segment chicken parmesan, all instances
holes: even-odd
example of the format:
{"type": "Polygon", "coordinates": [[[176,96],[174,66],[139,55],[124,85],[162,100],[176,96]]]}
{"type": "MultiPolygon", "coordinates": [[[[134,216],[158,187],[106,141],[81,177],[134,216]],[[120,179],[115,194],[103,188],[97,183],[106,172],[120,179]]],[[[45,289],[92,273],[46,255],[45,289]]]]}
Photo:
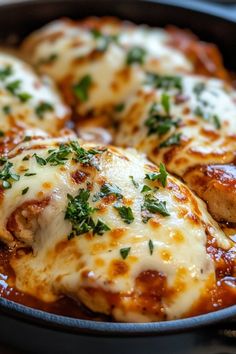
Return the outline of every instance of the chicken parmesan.
{"type": "Polygon", "coordinates": [[[27,36],[18,52],[29,64],[8,54],[0,54],[0,109],[2,113],[0,149],[0,296],[32,307],[67,316],[99,320],[127,322],[149,322],[179,319],[206,313],[236,304],[236,250],[235,246],[236,174],[235,162],[236,140],[236,94],[231,84],[230,75],[224,67],[220,53],[214,45],[202,42],[189,32],[169,26],[163,29],[134,24],[113,18],[89,18],[78,21],[60,18],[27,36]]]}
{"type": "Polygon", "coordinates": [[[30,35],[24,43],[22,49],[25,56],[39,71],[52,77],[59,86],[66,100],[74,109],[78,116],[103,114],[113,109],[119,110],[125,100],[144,81],[144,71],[150,71],[165,74],[169,74],[177,72],[186,72],[190,73],[203,72],[208,74],[227,78],[227,74],[222,65],[220,55],[214,45],[207,45],[198,41],[188,33],[172,28],[166,30],[144,26],[139,26],[112,18],[89,18],[82,21],[74,21],[67,19],[55,21],[30,35]],[[204,59],[202,54],[203,50],[206,55],[204,59]]]}
{"type": "Polygon", "coordinates": [[[39,128],[51,134],[58,134],[59,129],[64,127],[65,122],[69,117],[70,110],[64,104],[57,89],[50,79],[45,76],[41,78],[36,75],[30,66],[13,56],[5,53],[0,53],[0,130],[1,138],[5,136],[17,135],[29,128],[39,128]]]}
{"type": "Polygon", "coordinates": [[[118,321],[139,322],[167,320],[189,316],[194,313],[210,311],[219,303],[219,307],[223,307],[236,300],[234,281],[235,254],[232,243],[224,234],[208,213],[204,204],[183,184],[175,178],[168,175],[163,164],[158,168],[133,150],[99,146],[63,138],[49,138],[22,143],[13,149],[2,163],[1,176],[1,196],[0,237],[2,241],[15,249],[10,259],[10,264],[15,273],[15,285],[19,290],[38,298],[45,302],[53,302],[64,296],[70,297],[83,304],[92,311],[111,316],[118,321]]]}
{"type": "Polygon", "coordinates": [[[115,138],[116,144],[124,146],[132,146],[146,153],[150,159],[156,163],[164,162],[169,171],[182,178],[208,203],[210,212],[220,221],[236,222],[236,207],[234,193],[236,170],[234,163],[235,159],[236,145],[236,95],[231,86],[220,80],[201,76],[182,75],[178,74],[170,76],[147,73],[146,82],[127,102],[125,109],[120,113],[118,119],[120,127],[115,138]],[[215,172],[221,170],[221,174],[215,172]]]}

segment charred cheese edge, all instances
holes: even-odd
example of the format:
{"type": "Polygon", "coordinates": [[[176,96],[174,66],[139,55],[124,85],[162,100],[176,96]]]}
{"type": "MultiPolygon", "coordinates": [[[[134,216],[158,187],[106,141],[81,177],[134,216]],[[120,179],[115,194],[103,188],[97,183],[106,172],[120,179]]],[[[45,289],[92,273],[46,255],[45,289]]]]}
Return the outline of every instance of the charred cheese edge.
{"type": "Polygon", "coordinates": [[[22,51],[27,59],[41,72],[50,75],[60,87],[68,103],[75,107],[79,115],[85,115],[91,112],[96,113],[111,110],[115,105],[123,102],[140,84],[144,78],[144,71],[152,71],[164,73],[172,73],[177,71],[192,72],[193,66],[189,59],[179,50],[169,44],[171,37],[167,31],[146,26],[136,26],[129,23],[116,20],[101,18],[78,22],[66,19],[54,21],[28,37],[23,44],[22,51]],[[88,82],[85,97],[75,88],[84,83],[85,78],[88,82]]]}
{"type": "Polygon", "coordinates": [[[160,170],[141,155],[131,149],[126,150],[112,147],[105,148],[80,142],[80,147],[85,151],[65,155],[56,155],[57,159],[48,159],[49,155],[58,150],[61,145],[70,146],[71,141],[65,138],[25,142],[17,146],[8,156],[8,162],[12,163],[11,172],[19,175],[19,180],[11,180],[11,187],[7,189],[2,188],[1,197],[0,233],[2,241],[20,248],[10,261],[16,275],[16,287],[20,290],[48,302],[54,301],[63,295],[69,296],[85,305],[91,310],[113,316],[117,321],[140,322],[180,318],[190,314],[193,306],[212,292],[218,293],[217,262],[206,247],[210,240],[214,239],[214,250],[226,253],[233,263],[232,244],[209,215],[203,202],[193,195],[187,187],[172,176],[154,181],[146,178],[146,174],[160,174],[160,170]],[[86,219],[86,223],[94,226],[88,231],[76,236],[84,226],[84,206],[94,210],[88,215],[93,219],[86,219]],[[82,209],[76,209],[75,199],[83,191],[87,191],[87,201],[83,200],[82,209]],[[149,204],[148,210],[148,200],[162,206],[162,213],[149,204]],[[103,223],[100,234],[94,232],[99,220],[103,223]],[[24,252],[22,245],[33,247],[33,252],[24,252]],[[70,217],[65,218],[71,200],[70,217]]]}
{"type": "Polygon", "coordinates": [[[49,78],[37,76],[29,66],[19,59],[8,54],[0,53],[0,130],[4,133],[18,129],[19,131],[28,128],[39,128],[49,133],[56,134],[59,128],[63,127],[65,122],[69,116],[69,110],[63,102],[55,86],[49,78]]]}

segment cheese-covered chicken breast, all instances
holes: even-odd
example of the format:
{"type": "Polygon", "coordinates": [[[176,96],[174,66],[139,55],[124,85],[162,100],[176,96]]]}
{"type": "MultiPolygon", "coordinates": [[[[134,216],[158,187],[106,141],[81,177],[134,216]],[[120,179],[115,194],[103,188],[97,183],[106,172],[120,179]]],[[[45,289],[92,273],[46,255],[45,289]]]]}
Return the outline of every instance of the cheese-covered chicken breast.
{"type": "Polygon", "coordinates": [[[234,90],[224,82],[217,79],[209,79],[199,76],[182,75],[164,76],[148,73],[146,82],[127,103],[124,109],[119,115],[120,128],[116,137],[116,144],[124,146],[134,146],[139,150],[146,153],[151,160],[157,163],[164,162],[169,171],[181,177],[209,204],[209,208],[218,220],[236,222],[236,205],[234,195],[229,191],[233,188],[223,181],[222,175],[215,173],[213,178],[213,174],[206,172],[208,165],[210,170],[214,169],[214,165],[223,165],[223,169],[230,169],[231,184],[235,183],[235,173],[231,173],[234,168],[236,145],[236,105],[235,101],[236,95],[234,90]],[[224,198],[225,192],[229,198],[224,198]],[[215,198],[217,193],[217,202],[215,198]]]}
{"type": "Polygon", "coordinates": [[[23,52],[27,59],[42,73],[46,73],[54,79],[61,89],[67,102],[74,107],[78,115],[97,114],[112,109],[117,105],[118,110],[124,99],[137,88],[144,79],[144,70],[150,70],[165,73],[172,73],[177,70],[190,72],[194,70],[192,62],[177,48],[170,42],[172,35],[161,29],[152,29],[147,26],[136,26],[130,23],[110,18],[91,18],[78,22],[67,19],[55,21],[30,35],[23,44],[23,52]]]}
{"type": "Polygon", "coordinates": [[[19,134],[27,128],[39,128],[49,133],[56,134],[59,129],[63,127],[67,118],[69,118],[69,110],[65,105],[55,87],[49,79],[45,77],[39,78],[28,65],[15,57],[4,53],[0,53],[0,129],[1,137],[15,135],[19,134]]]}
{"type": "Polygon", "coordinates": [[[235,303],[235,252],[233,243],[228,239],[208,213],[204,203],[200,200],[182,183],[167,173],[163,164],[158,168],[135,151],[84,143],[64,137],[55,139],[45,138],[24,142],[15,147],[1,162],[2,166],[0,171],[1,193],[0,239],[15,249],[11,257],[11,265],[15,273],[15,286],[20,290],[50,303],[62,296],[68,296],[83,304],[93,311],[108,315],[119,321],[134,322],[155,321],[178,318],[211,311],[235,303]]]}

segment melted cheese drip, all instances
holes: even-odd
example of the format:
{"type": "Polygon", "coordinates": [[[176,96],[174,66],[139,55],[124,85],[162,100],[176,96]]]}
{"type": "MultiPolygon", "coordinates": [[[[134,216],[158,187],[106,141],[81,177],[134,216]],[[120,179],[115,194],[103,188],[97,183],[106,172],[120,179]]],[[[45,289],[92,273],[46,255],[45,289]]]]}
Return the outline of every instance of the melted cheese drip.
{"type": "Polygon", "coordinates": [[[103,34],[110,35],[118,35],[118,40],[112,42],[104,52],[100,52],[96,57],[91,56],[93,52],[97,49],[103,39],[95,39],[91,32],[78,23],[70,21],[57,20],[29,36],[24,45],[23,49],[28,59],[32,64],[37,66],[41,72],[49,75],[58,83],[62,83],[65,90],[65,98],[70,91],[73,97],[72,86],[87,74],[91,75],[93,85],[89,93],[89,99],[85,102],[81,102],[77,104],[77,112],[82,115],[91,110],[97,111],[109,109],[111,105],[118,104],[127,98],[144,80],[144,71],[151,71],[163,73],[172,73],[177,70],[187,72],[191,72],[193,68],[189,60],[178,50],[170,47],[168,43],[170,39],[166,31],[159,29],[152,29],[146,26],[132,26],[121,22],[119,25],[111,23],[102,25],[102,19],[100,29],[103,34]],[[146,55],[144,65],[137,64],[129,66],[126,65],[127,54],[132,47],[140,47],[146,50],[146,55]],[[45,63],[50,57],[56,54],[56,60],[45,63]]]}
{"type": "Polygon", "coordinates": [[[222,81],[215,79],[207,79],[203,77],[191,76],[179,76],[182,81],[183,90],[180,94],[176,89],[171,89],[166,92],[170,99],[170,114],[173,120],[182,119],[179,127],[172,127],[168,133],[160,136],[156,133],[148,135],[148,128],[144,125],[150,114],[150,110],[153,104],[157,104],[161,115],[165,114],[161,102],[161,97],[165,91],[162,89],[156,89],[146,86],[141,87],[139,91],[128,101],[126,108],[119,116],[120,128],[115,139],[116,144],[123,146],[131,146],[136,148],[141,151],[146,153],[151,160],[156,163],[164,161],[169,171],[182,176],[189,167],[199,164],[220,163],[228,163],[232,162],[235,156],[236,146],[236,115],[235,92],[222,81]],[[158,148],[158,146],[172,135],[181,133],[182,143],[175,148],[175,152],[167,156],[168,152],[175,147],[158,148]],[[206,86],[198,96],[194,91],[195,89],[200,83],[206,86]],[[196,113],[199,107],[206,116],[205,119],[196,113]],[[216,127],[214,121],[214,117],[219,120],[220,127],[216,127]],[[183,102],[177,102],[177,97],[179,94],[183,98],[183,102]]]}
{"type": "Polygon", "coordinates": [[[63,103],[60,96],[52,82],[48,78],[44,77],[40,79],[27,64],[12,56],[1,53],[0,56],[0,69],[1,71],[10,66],[12,73],[3,79],[0,80],[0,130],[6,132],[15,127],[23,128],[30,127],[38,127],[50,133],[57,133],[58,129],[63,126],[65,120],[69,114],[69,110],[63,103]],[[37,113],[37,109],[41,104],[46,102],[52,106],[52,110],[45,111],[41,118],[37,113]],[[8,85],[18,81],[19,81],[19,88],[15,90],[16,94],[10,92],[7,88],[8,85]],[[32,96],[26,102],[22,102],[17,96],[18,93],[25,93],[32,96]],[[4,112],[4,107],[9,107],[9,112],[4,112]]]}
{"type": "MultiPolygon", "coordinates": [[[[180,182],[173,177],[168,176],[168,184],[165,189],[157,182],[149,182],[144,179],[146,173],[157,169],[142,156],[133,150],[110,148],[99,157],[99,170],[76,163],[70,159],[62,166],[40,166],[33,155],[35,153],[45,158],[48,150],[59,145],[64,139],[46,139],[39,142],[33,141],[22,144],[12,151],[10,160],[14,166],[14,170],[21,175],[20,180],[13,183],[12,188],[4,191],[0,218],[2,240],[14,241],[6,229],[7,221],[12,213],[25,202],[38,201],[50,197],[49,203],[36,219],[36,226],[30,244],[33,249],[33,254],[19,254],[12,261],[12,266],[16,274],[16,287],[45,301],[53,301],[64,294],[82,302],[93,310],[113,315],[116,320],[137,322],[159,320],[159,314],[154,312],[144,313],[134,306],[136,295],[136,279],[143,272],[151,270],[163,274],[166,278],[168,288],[173,290],[172,296],[164,295],[161,299],[163,311],[167,319],[179,318],[189,311],[195,302],[201,298],[207,289],[215,285],[215,271],[214,262],[206,252],[206,227],[211,230],[212,236],[216,238],[218,246],[227,250],[232,245],[207,212],[205,204],[196,197],[180,182]],[[93,214],[95,223],[100,218],[112,231],[105,232],[102,236],[86,234],[68,240],[67,236],[71,233],[71,223],[64,218],[68,201],[67,193],[75,197],[81,188],[87,189],[87,182],[91,183],[92,189],[89,201],[90,206],[101,209],[93,214]],[[106,205],[103,200],[93,201],[93,195],[100,191],[101,184],[105,181],[120,188],[124,197],[123,202],[131,207],[135,220],[129,225],[125,223],[114,208],[114,201],[106,205]],[[153,194],[160,200],[166,202],[170,216],[164,217],[156,213],[148,223],[142,223],[141,208],[145,197],[141,191],[143,184],[149,184],[149,187],[160,186],[153,194]],[[76,171],[87,172],[87,180],[77,184],[71,176],[76,171]],[[126,272],[116,274],[113,262],[122,262],[126,272]],[[105,294],[117,294],[120,301],[115,304],[110,303],[105,294]],[[131,247],[128,257],[123,261],[119,249],[131,247]],[[27,178],[22,172],[22,168],[27,168],[36,175],[27,178]],[[86,292],[89,287],[100,293],[98,298],[86,292]],[[149,240],[153,241],[154,249],[151,256],[148,244],[149,240]],[[137,189],[133,184],[130,176],[140,185],[137,189]],[[28,192],[22,196],[22,190],[29,186],[28,192]],[[21,161],[27,155],[31,156],[28,161],[21,161]]],[[[95,146],[87,144],[82,146],[87,149],[95,146]]]]}

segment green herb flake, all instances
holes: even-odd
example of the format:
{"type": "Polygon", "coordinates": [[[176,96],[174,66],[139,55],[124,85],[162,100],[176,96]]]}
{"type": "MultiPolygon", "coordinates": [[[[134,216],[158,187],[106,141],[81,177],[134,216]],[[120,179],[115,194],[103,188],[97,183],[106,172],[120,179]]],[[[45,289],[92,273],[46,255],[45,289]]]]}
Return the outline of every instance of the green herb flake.
{"type": "Polygon", "coordinates": [[[221,123],[219,118],[218,115],[213,115],[212,120],[213,118],[213,122],[216,128],[216,129],[220,129],[221,127],[221,123]]]}
{"type": "Polygon", "coordinates": [[[31,141],[32,137],[30,136],[25,136],[23,140],[23,142],[26,142],[31,141]]]}
{"type": "Polygon", "coordinates": [[[5,136],[5,134],[1,129],[0,132],[0,138],[5,136]]]}
{"type": "Polygon", "coordinates": [[[132,65],[134,63],[144,64],[146,55],[147,54],[145,49],[141,47],[136,46],[132,48],[131,48],[128,53],[127,55],[126,62],[127,65],[132,65]]]}
{"type": "Polygon", "coordinates": [[[108,226],[99,219],[98,219],[97,223],[94,228],[93,231],[94,236],[95,234],[102,235],[106,232],[111,230],[108,226]]]}
{"type": "Polygon", "coordinates": [[[165,90],[176,89],[181,92],[183,88],[182,81],[181,77],[177,76],[157,75],[159,74],[152,73],[148,72],[150,73],[147,73],[147,79],[146,84],[150,85],[156,88],[160,88],[165,90]]]}
{"type": "Polygon", "coordinates": [[[54,62],[58,59],[58,54],[54,53],[53,53],[48,56],[49,57],[39,59],[38,63],[36,64],[39,65],[50,64],[54,62]]]}
{"type": "Polygon", "coordinates": [[[181,133],[177,133],[172,135],[166,140],[159,145],[160,148],[163,148],[171,146],[178,146],[180,143],[182,134],[181,133]]]}
{"type": "Polygon", "coordinates": [[[167,93],[163,93],[161,97],[161,104],[166,114],[169,115],[170,111],[170,97],[167,93]]]}
{"type": "Polygon", "coordinates": [[[129,248],[124,248],[120,249],[120,254],[123,260],[124,259],[125,260],[128,256],[130,252],[131,248],[132,247],[127,247],[129,248]]]}
{"type": "Polygon", "coordinates": [[[146,193],[151,191],[153,189],[151,188],[147,185],[143,185],[141,192],[142,193],[146,193]]]}
{"type": "Polygon", "coordinates": [[[68,237],[68,239],[87,233],[95,228],[95,224],[91,216],[96,209],[90,207],[88,200],[90,196],[90,192],[84,189],[80,189],[78,194],[75,198],[68,194],[67,196],[68,202],[67,208],[65,214],[65,220],[69,220],[72,225],[72,230],[68,237]]]}
{"type": "Polygon", "coordinates": [[[21,102],[25,103],[25,102],[29,101],[32,97],[33,96],[26,92],[20,92],[22,93],[18,93],[17,96],[21,102]]]}
{"type": "Polygon", "coordinates": [[[120,216],[123,220],[125,223],[130,224],[134,221],[134,218],[132,210],[130,207],[122,206],[114,206],[114,207],[118,212],[120,216]]]}
{"type": "Polygon", "coordinates": [[[120,103],[115,106],[115,111],[119,113],[123,111],[125,107],[125,104],[124,103],[120,103]]]}
{"type": "Polygon", "coordinates": [[[142,211],[149,211],[149,212],[154,214],[157,213],[161,214],[163,216],[168,216],[170,215],[166,207],[166,203],[165,201],[161,201],[149,194],[146,194],[144,198],[144,203],[141,208],[142,211]]]}
{"type": "Polygon", "coordinates": [[[152,255],[154,250],[154,245],[152,240],[149,240],[148,244],[150,255],[152,255]]]}
{"type": "Polygon", "coordinates": [[[130,178],[132,183],[136,189],[139,188],[139,183],[135,181],[133,176],[129,176],[129,178],[130,178]]]}
{"type": "Polygon", "coordinates": [[[204,90],[205,90],[206,86],[204,82],[199,82],[195,84],[193,88],[193,92],[195,93],[198,98],[204,90]]]}
{"type": "Polygon", "coordinates": [[[110,183],[107,182],[103,184],[100,190],[101,191],[94,195],[93,200],[94,201],[96,201],[102,198],[106,197],[110,195],[113,195],[118,199],[124,198],[123,197],[122,193],[121,195],[121,190],[118,186],[110,184],[110,183]]]}
{"type": "Polygon", "coordinates": [[[17,90],[20,88],[21,84],[21,80],[16,80],[12,82],[10,82],[7,86],[6,84],[6,89],[11,93],[14,95],[16,95],[17,90]]]}
{"type": "Polygon", "coordinates": [[[21,194],[24,195],[28,192],[29,188],[30,187],[27,187],[23,189],[21,194]]]}
{"type": "Polygon", "coordinates": [[[37,173],[32,173],[28,172],[23,175],[28,177],[31,176],[35,176],[36,174],[37,173]]]}
{"type": "Polygon", "coordinates": [[[43,119],[44,118],[44,114],[48,112],[53,112],[54,110],[54,108],[52,104],[48,102],[46,102],[44,101],[37,105],[36,109],[35,107],[35,112],[40,119],[43,119]]]}
{"type": "Polygon", "coordinates": [[[11,107],[8,105],[4,105],[6,106],[3,106],[2,110],[4,114],[8,115],[9,114],[11,113],[11,107]]]}
{"type": "Polygon", "coordinates": [[[166,187],[167,183],[167,178],[168,174],[166,170],[165,165],[162,163],[160,163],[160,167],[159,168],[160,172],[158,173],[150,173],[146,174],[145,179],[153,181],[157,181],[156,180],[160,181],[163,187],[166,187]]]}
{"type": "Polygon", "coordinates": [[[33,153],[33,158],[34,156],[37,162],[40,166],[45,166],[47,163],[47,161],[43,158],[39,156],[35,153],[34,155],[33,153]]]}
{"type": "Polygon", "coordinates": [[[78,83],[73,86],[73,90],[75,95],[81,102],[85,102],[88,100],[89,96],[89,90],[92,84],[92,80],[91,76],[87,74],[83,77],[81,79],[78,83]]]}
{"type": "Polygon", "coordinates": [[[4,81],[5,79],[11,75],[12,75],[13,71],[11,65],[6,65],[5,68],[1,69],[0,70],[0,80],[4,81]]]}
{"type": "Polygon", "coordinates": [[[3,166],[2,170],[0,172],[0,180],[2,180],[2,185],[4,189],[8,189],[12,187],[12,183],[13,181],[17,181],[21,178],[20,177],[19,175],[12,172],[11,169],[13,166],[12,162],[6,161],[3,166]]]}

